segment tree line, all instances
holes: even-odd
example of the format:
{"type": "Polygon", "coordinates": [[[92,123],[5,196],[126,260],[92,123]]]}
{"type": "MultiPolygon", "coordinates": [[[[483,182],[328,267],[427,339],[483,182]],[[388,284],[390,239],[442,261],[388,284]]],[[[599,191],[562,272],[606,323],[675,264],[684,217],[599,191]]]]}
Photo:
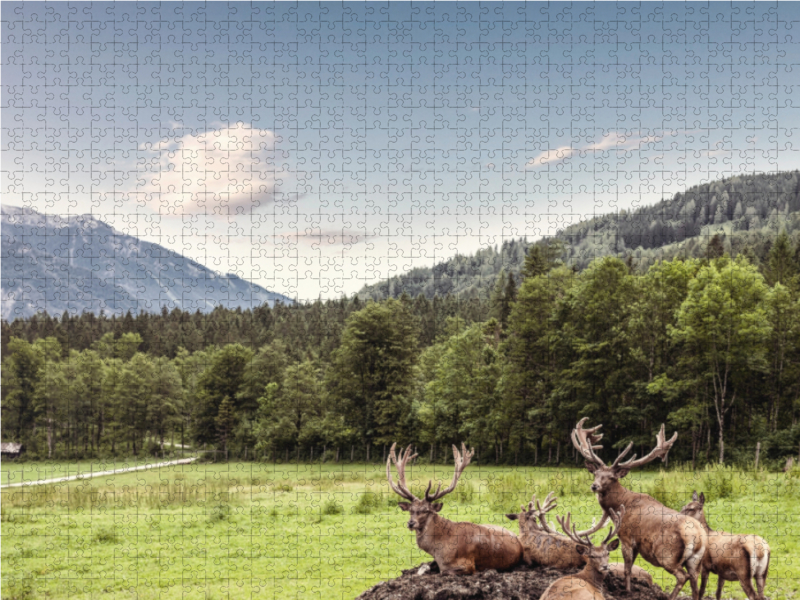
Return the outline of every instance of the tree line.
{"type": "Polygon", "coordinates": [[[657,262],[642,272],[616,257],[597,258],[582,273],[562,263],[559,244],[530,246],[520,276],[501,270],[488,297],[471,298],[410,296],[365,302],[354,298],[243,311],[217,310],[207,315],[165,311],[158,315],[35,317],[3,324],[2,440],[24,442],[29,456],[45,458],[160,455],[180,446],[214,449],[228,457],[276,460],[383,460],[391,442],[414,443],[429,461],[446,460],[449,445],[467,439],[482,460],[502,464],[575,463],[575,451],[564,444],[574,423],[583,416],[603,425],[619,447],[632,441],[640,449],[649,448],[654,430],[663,422],[681,434],[670,458],[694,464],[751,461],[754,443],[762,442],[762,460],[776,461],[799,452],[800,442],[800,253],[783,232],[758,266],[742,254],[733,259],[712,239],[703,258],[678,258],[657,262]]]}

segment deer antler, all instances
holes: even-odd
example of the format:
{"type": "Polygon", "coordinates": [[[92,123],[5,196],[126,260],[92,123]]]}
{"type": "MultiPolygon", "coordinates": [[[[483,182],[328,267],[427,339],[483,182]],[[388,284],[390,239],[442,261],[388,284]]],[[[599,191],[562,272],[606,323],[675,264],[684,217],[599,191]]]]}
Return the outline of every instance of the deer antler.
{"type": "Polygon", "coordinates": [[[625,511],[624,505],[620,505],[618,512],[614,512],[613,509],[609,509],[610,517],[611,515],[612,525],[609,530],[608,534],[601,544],[604,545],[611,541],[614,536],[618,535],[618,534],[625,511]]]}
{"type": "Polygon", "coordinates": [[[395,453],[396,442],[391,447],[387,461],[386,470],[387,476],[391,489],[400,496],[410,501],[419,500],[410,491],[406,485],[405,476],[405,467],[407,462],[417,457],[417,454],[411,455],[412,445],[409,445],[405,451],[400,451],[399,461],[395,453]],[[398,479],[398,486],[394,484],[391,473],[391,463],[394,463],[397,471],[398,479]]]}
{"type": "Polygon", "coordinates": [[[594,450],[603,448],[598,443],[602,438],[604,434],[595,434],[603,425],[599,425],[589,429],[585,429],[583,425],[588,418],[584,416],[577,424],[571,435],[572,442],[575,447],[587,461],[602,467],[606,466],[600,457],[595,454],[594,450]]]}
{"type": "Polygon", "coordinates": [[[425,501],[432,502],[441,498],[454,490],[459,479],[464,470],[469,464],[471,459],[474,454],[474,448],[467,452],[465,444],[462,441],[462,452],[458,451],[457,447],[453,445],[454,462],[455,464],[453,479],[449,487],[441,491],[442,482],[439,482],[436,490],[432,495],[430,492],[432,485],[432,481],[429,482],[425,495],[425,501]]]}
{"type": "MultiPolygon", "coordinates": [[[[566,519],[559,517],[557,519],[563,530],[570,539],[581,545],[593,547],[592,541],[589,536],[602,528],[610,516],[605,513],[601,523],[585,531],[577,531],[574,524],[571,521],[571,513],[568,513],[566,519]]],[[[624,512],[624,506],[620,506],[619,512],[614,512],[611,508],[609,511],[612,524],[608,534],[601,544],[606,544],[618,533],[624,512]]]]}
{"type": "Polygon", "coordinates": [[[545,499],[542,506],[536,498],[536,494],[533,494],[531,501],[528,506],[527,512],[534,511],[534,518],[539,520],[542,528],[547,532],[558,535],[558,534],[555,530],[551,528],[547,522],[545,515],[552,510],[557,507],[557,500],[554,496],[554,492],[551,491],[545,499]]]}
{"type": "Polygon", "coordinates": [[[620,464],[620,460],[629,452],[634,443],[630,443],[614,462],[612,467],[619,467],[629,469],[637,468],[658,458],[664,459],[677,439],[678,434],[676,431],[670,440],[666,440],[665,427],[663,423],[657,436],[657,443],[655,448],[647,455],[637,460],[635,454],[626,462],[620,464]]]}
{"type": "Polygon", "coordinates": [[[591,548],[593,545],[588,535],[581,534],[581,532],[576,531],[575,526],[571,521],[571,513],[568,511],[566,518],[558,516],[556,518],[565,534],[572,540],[580,545],[587,546],[591,548]]]}

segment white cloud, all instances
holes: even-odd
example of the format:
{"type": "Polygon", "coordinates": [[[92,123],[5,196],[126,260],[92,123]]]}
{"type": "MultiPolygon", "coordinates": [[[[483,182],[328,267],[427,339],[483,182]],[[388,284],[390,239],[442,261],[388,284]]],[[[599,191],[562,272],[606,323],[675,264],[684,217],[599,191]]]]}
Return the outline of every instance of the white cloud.
{"type": "Polygon", "coordinates": [[[526,163],[525,167],[529,169],[566,160],[577,154],[584,157],[588,152],[600,152],[612,149],[627,149],[639,147],[647,143],[660,140],[660,136],[641,136],[635,135],[627,136],[619,132],[610,132],[598,141],[581,147],[564,146],[554,149],[547,150],[526,163]]]}
{"type": "Polygon", "coordinates": [[[234,126],[171,138],[163,138],[156,143],[140,146],[140,158],[144,156],[144,164],[139,167],[137,195],[145,194],[144,201],[160,214],[213,213],[227,214],[243,208],[257,207],[271,201],[282,178],[286,175],[275,163],[276,136],[274,132],[239,123],[234,126]]]}

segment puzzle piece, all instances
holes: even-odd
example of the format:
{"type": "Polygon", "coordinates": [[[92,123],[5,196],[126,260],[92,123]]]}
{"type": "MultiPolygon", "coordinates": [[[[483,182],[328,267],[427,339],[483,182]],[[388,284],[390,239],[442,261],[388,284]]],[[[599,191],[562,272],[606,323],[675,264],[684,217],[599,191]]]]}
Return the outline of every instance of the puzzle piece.
{"type": "Polygon", "coordinates": [[[800,588],[791,558],[797,551],[800,432],[800,178],[797,143],[800,12],[796,3],[45,3],[3,2],[2,411],[2,597],[327,598],[484,597],[590,595],[612,550],[603,594],[661,600],[681,577],[654,565],[653,537],[641,546],[629,591],[619,565],[645,526],[620,528],[620,552],[597,544],[605,508],[592,486],[626,485],[628,519],[639,514],[666,539],[677,523],[707,524],[700,512],[681,518],[676,511],[699,503],[722,533],[707,532],[707,552],[696,568],[730,582],[725,597],[791,598],[800,588]],[[605,452],[591,435],[586,443],[604,458],[628,445],[646,456],[661,422],[680,435],[668,463],[622,475],[569,437],[576,422],[587,416],[610,432],[605,452]],[[409,444],[407,473],[386,484],[395,442],[409,444]],[[576,575],[589,561],[591,578],[576,575]]]}

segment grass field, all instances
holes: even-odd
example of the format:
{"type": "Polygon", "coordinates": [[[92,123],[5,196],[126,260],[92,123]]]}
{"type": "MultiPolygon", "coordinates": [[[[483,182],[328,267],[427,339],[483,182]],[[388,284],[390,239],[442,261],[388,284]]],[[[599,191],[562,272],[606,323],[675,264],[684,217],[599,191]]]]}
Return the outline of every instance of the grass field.
{"type": "MultiPolygon", "coordinates": [[[[397,497],[389,493],[382,465],[277,465],[256,463],[194,464],[72,482],[2,490],[2,598],[46,598],[353,598],[367,588],[429,558],[415,546],[414,534],[404,527],[408,516],[396,507],[397,497]]],[[[757,532],[769,541],[773,554],[766,595],[773,600],[800,596],[800,477],[774,473],[746,473],[717,469],[706,471],[631,474],[624,482],[631,489],[650,493],[678,509],[695,489],[706,492],[708,518],[714,526],[742,533],[757,532]]],[[[503,514],[513,512],[535,492],[542,496],[552,489],[559,495],[558,515],[570,510],[583,527],[599,514],[596,501],[589,491],[590,475],[584,470],[485,467],[471,465],[454,493],[445,498],[442,514],[450,519],[511,525],[503,514]]],[[[7,462],[2,464],[3,484],[39,471],[41,478],[121,467],[120,460],[114,466],[107,463],[40,464],[7,462]]],[[[409,470],[409,484],[420,494],[429,478],[450,480],[452,468],[419,466],[409,470]]],[[[675,579],[639,560],[665,589],[671,590],[675,579]]],[[[727,583],[724,597],[745,598],[738,584],[727,583]]],[[[716,590],[713,575],[708,592],[716,590]]],[[[622,561],[619,551],[612,559],[622,561]]]]}

